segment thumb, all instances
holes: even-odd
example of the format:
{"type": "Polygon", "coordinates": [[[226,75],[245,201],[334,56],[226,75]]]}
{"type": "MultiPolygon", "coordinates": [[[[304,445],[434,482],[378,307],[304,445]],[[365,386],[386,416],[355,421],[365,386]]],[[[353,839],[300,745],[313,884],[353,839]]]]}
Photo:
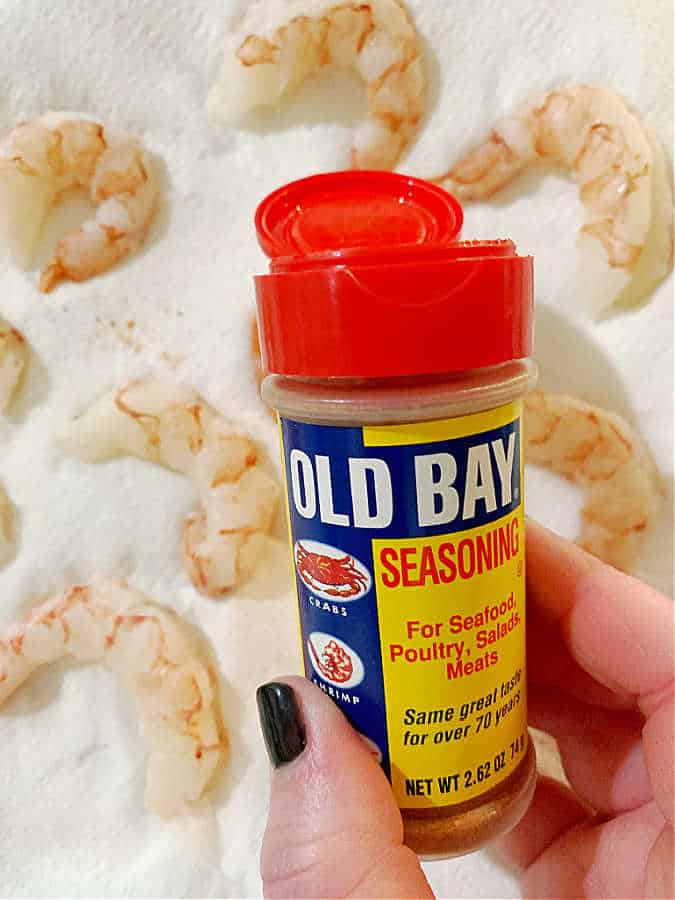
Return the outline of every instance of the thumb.
{"type": "Polygon", "coordinates": [[[257,698],[263,734],[273,767],[270,809],[262,850],[261,870],[266,898],[434,897],[415,854],[403,844],[403,823],[384,773],[337,706],[315,686],[303,678],[286,678],[285,683],[273,682],[258,688],[257,698]]]}

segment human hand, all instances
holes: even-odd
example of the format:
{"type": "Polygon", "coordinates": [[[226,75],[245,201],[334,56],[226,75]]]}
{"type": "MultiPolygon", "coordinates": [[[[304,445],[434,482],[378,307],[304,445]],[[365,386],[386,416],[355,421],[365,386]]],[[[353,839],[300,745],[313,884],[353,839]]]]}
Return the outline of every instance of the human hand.
{"type": "MultiPolygon", "coordinates": [[[[529,722],[556,736],[570,787],[540,776],[530,809],[519,825],[496,845],[499,852],[522,871],[523,894],[528,897],[673,897],[673,608],[671,602],[647,586],[612,569],[539,526],[529,522],[527,536],[529,722]]],[[[402,821],[384,774],[341,712],[319,689],[300,677],[261,687],[258,700],[266,743],[274,766],[268,825],[263,844],[261,866],[266,897],[432,897],[432,893],[415,855],[403,845],[402,821]]]]}

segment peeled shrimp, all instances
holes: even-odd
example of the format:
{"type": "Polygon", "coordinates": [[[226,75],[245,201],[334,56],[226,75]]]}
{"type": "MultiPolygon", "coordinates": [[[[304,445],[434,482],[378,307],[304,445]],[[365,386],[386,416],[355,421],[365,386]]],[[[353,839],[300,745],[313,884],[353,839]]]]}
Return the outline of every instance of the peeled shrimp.
{"type": "Polygon", "coordinates": [[[61,280],[83,281],[107,270],[142,244],[153,216],[158,194],[158,181],[152,161],[137,139],[80,114],[53,112],[17,125],[0,145],[0,235],[10,247],[19,264],[26,265],[34,251],[46,214],[64,192],[77,188],[88,189],[96,210],[95,217],[60,240],[53,256],[41,275],[40,290],[49,293],[61,280]]]}
{"type": "Polygon", "coordinates": [[[13,516],[12,504],[4,490],[0,485],[0,566],[5,565],[13,555],[15,548],[14,539],[13,516]]]}
{"type": "Polygon", "coordinates": [[[264,546],[276,506],[278,491],[274,481],[258,464],[257,450],[248,438],[240,434],[192,389],[157,381],[138,381],[102,398],[81,417],[70,424],[60,437],[60,442],[68,452],[88,462],[96,462],[124,455],[131,455],[157,463],[193,478],[201,503],[200,509],[186,519],[183,540],[184,560],[192,581],[197,589],[210,596],[222,596],[254,568],[264,546]]]}
{"type": "Polygon", "coordinates": [[[8,407],[18,385],[25,367],[27,358],[26,342],[22,334],[5,320],[0,317],[0,412],[4,412],[8,407]]]}
{"type": "Polygon", "coordinates": [[[87,586],[76,586],[34,608],[25,620],[11,624],[0,635],[0,705],[39,667],[69,656],[81,661],[99,663],[121,676],[135,699],[148,749],[145,801],[147,808],[164,816],[179,813],[201,796],[225,755],[226,744],[222,729],[214,674],[189,627],[172,611],[156,603],[121,581],[103,580],[87,586]]]}
{"type": "Polygon", "coordinates": [[[615,93],[605,88],[582,85],[552,91],[539,103],[531,103],[498,124],[486,140],[471,150],[442,177],[432,179],[461,199],[469,201],[487,200],[527,168],[538,163],[561,164],[580,185],[580,193],[587,220],[580,232],[580,270],[583,274],[583,289],[596,312],[616,301],[636,300],[648,294],[669,272],[672,264],[673,207],[671,183],[661,145],[615,93]]]}
{"type": "Polygon", "coordinates": [[[356,168],[392,169],[416,131],[424,109],[425,79],[418,37],[412,21],[398,0],[332,3],[325,0],[259,0],[250,6],[240,29],[228,42],[220,79],[209,94],[208,109],[213,118],[227,124],[237,122],[252,109],[277,105],[282,98],[296,90],[308,77],[329,66],[354,70],[366,86],[368,101],[368,119],[357,129],[352,150],[352,166],[356,168]]]}
{"type": "Polygon", "coordinates": [[[663,502],[662,489],[656,467],[645,445],[627,422],[617,415],[590,405],[571,396],[535,391],[525,398],[525,457],[528,462],[546,466],[566,478],[579,484],[587,492],[582,511],[582,529],[579,543],[591,553],[620,569],[628,569],[638,553],[644,534],[656,519],[663,502]]]}

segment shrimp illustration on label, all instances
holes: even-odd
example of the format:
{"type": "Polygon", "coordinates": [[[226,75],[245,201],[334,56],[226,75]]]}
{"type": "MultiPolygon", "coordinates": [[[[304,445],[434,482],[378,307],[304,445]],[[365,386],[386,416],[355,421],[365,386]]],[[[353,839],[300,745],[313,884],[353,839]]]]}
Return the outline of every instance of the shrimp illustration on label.
{"type": "Polygon", "coordinates": [[[338,597],[348,600],[355,600],[361,598],[370,590],[372,582],[368,569],[356,558],[335,547],[314,541],[305,540],[296,542],[294,549],[294,557],[298,575],[305,585],[318,595],[326,599],[338,597]]]}
{"type": "Polygon", "coordinates": [[[331,684],[345,688],[352,688],[358,686],[364,678],[365,670],[361,659],[354,650],[338,638],[333,635],[320,632],[313,632],[308,636],[307,645],[312,666],[316,673],[331,684]]]}

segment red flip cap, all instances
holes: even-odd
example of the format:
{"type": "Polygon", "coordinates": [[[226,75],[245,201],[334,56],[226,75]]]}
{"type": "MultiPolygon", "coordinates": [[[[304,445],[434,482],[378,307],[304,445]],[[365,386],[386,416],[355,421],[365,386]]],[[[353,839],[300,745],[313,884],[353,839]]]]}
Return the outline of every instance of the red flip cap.
{"type": "Polygon", "coordinates": [[[382,377],[439,373],[483,367],[530,355],[532,346],[533,274],[532,257],[518,257],[511,241],[456,242],[464,219],[459,203],[442,189],[418,179],[387,172],[345,171],[310,177],[285,186],[268,196],[258,207],[255,221],[260,244],[270,259],[270,274],[255,277],[263,365],[268,372],[292,376],[315,377],[382,377]]]}

